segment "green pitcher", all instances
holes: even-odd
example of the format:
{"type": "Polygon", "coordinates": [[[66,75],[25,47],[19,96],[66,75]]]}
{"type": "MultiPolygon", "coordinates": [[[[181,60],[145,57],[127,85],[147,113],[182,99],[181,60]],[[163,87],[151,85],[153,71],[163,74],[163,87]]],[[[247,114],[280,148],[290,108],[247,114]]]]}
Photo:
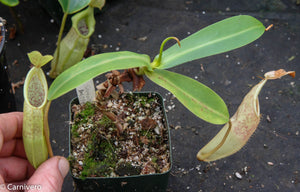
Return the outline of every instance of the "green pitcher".
{"type": "Polygon", "coordinates": [[[92,35],[95,29],[94,8],[89,6],[87,9],[78,13],[72,17],[72,27],[68,33],[61,42],[59,51],[59,55],[57,54],[58,48],[56,50],[54,54],[54,58],[51,63],[51,70],[49,75],[51,78],[55,78],[61,73],[78,62],[81,61],[86,50],[88,45],[90,36],[92,35]]]}

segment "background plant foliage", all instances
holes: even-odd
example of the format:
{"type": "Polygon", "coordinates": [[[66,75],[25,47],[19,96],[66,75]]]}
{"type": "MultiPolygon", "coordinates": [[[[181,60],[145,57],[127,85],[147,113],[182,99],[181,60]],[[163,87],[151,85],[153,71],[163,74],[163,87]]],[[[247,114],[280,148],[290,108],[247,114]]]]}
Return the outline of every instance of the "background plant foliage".
{"type": "Polygon", "coordinates": [[[1,3],[7,6],[12,7],[17,6],[19,4],[19,0],[0,0],[1,3]]]}

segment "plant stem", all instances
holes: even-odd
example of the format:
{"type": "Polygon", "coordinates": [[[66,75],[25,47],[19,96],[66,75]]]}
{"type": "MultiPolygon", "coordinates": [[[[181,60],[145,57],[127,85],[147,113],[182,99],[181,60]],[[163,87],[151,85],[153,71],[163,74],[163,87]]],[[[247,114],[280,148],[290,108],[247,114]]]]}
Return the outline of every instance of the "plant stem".
{"type": "Polygon", "coordinates": [[[54,65],[52,71],[55,71],[58,63],[59,61],[60,49],[60,45],[64,29],[66,22],[66,18],[67,20],[68,13],[64,13],[60,29],[58,37],[57,46],[57,56],[55,58],[54,65]]]}
{"type": "Polygon", "coordinates": [[[49,131],[48,116],[50,106],[51,102],[52,101],[48,101],[46,104],[44,114],[44,133],[46,141],[48,152],[50,158],[53,157],[53,152],[50,141],[49,131]]]}

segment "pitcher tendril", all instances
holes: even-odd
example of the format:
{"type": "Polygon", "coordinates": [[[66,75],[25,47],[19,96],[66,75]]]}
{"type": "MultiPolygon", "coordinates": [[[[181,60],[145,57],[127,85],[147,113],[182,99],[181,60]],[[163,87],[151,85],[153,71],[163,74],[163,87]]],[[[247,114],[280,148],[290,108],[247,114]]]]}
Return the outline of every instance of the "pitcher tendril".
{"type": "Polygon", "coordinates": [[[199,158],[199,156],[197,156],[198,160],[206,159],[206,158],[210,156],[218,150],[220,149],[220,148],[225,142],[231,130],[232,124],[230,119],[228,122],[229,126],[223,138],[219,144],[214,148],[210,151],[206,153],[202,153],[202,159],[199,158]]]}
{"type": "Polygon", "coordinates": [[[165,45],[168,41],[173,39],[177,41],[178,46],[181,47],[181,45],[179,39],[176,37],[169,37],[165,39],[162,43],[160,49],[159,56],[157,60],[153,62],[153,66],[151,67],[155,68],[159,66],[160,66],[161,63],[163,50],[165,45]]]}

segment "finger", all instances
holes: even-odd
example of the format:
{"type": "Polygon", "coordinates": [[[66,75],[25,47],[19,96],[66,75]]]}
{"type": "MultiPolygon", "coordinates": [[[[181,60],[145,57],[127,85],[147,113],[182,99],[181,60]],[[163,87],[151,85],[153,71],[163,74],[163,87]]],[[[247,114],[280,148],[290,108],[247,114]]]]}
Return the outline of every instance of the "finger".
{"type": "Polygon", "coordinates": [[[10,192],[6,189],[6,185],[4,180],[2,176],[1,175],[0,173],[0,191],[3,192],[10,192]]]}
{"type": "Polygon", "coordinates": [[[10,140],[14,138],[21,138],[22,136],[22,129],[23,117],[23,113],[21,112],[12,112],[10,113],[0,114],[0,134],[2,133],[4,141],[10,140]]]}
{"type": "Polygon", "coordinates": [[[34,169],[27,160],[16,157],[8,157],[6,158],[1,158],[0,161],[0,174],[4,180],[5,182],[20,181],[28,179],[33,173],[34,171],[34,169]]]}
{"type": "MultiPolygon", "coordinates": [[[[10,113],[0,114],[0,153],[1,155],[1,150],[5,142],[10,140],[14,138],[21,138],[22,134],[23,112],[12,112],[10,113]]],[[[12,148],[13,151],[16,148],[12,148]]]]}
{"type": "Polygon", "coordinates": [[[67,174],[69,169],[69,164],[67,160],[63,157],[56,156],[49,159],[39,166],[38,168],[32,176],[28,181],[27,185],[38,185],[43,189],[40,189],[44,192],[61,191],[63,180],[67,174]]]}
{"type": "Polygon", "coordinates": [[[24,147],[23,140],[19,139],[14,139],[9,141],[8,141],[4,143],[1,150],[0,151],[0,157],[4,157],[15,156],[26,159],[26,155],[24,147]]]}

